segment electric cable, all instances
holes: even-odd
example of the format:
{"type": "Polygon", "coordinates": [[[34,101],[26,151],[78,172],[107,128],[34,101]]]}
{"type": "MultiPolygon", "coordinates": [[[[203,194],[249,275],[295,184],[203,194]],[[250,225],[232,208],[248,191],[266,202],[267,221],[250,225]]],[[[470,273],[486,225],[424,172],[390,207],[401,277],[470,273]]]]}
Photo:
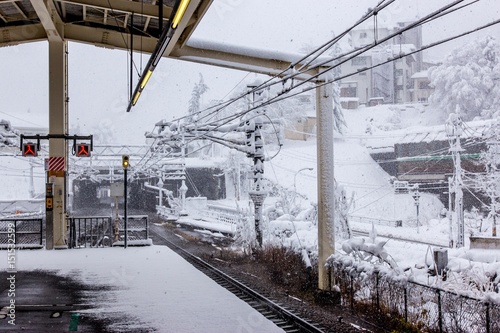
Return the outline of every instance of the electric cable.
{"type": "MultiPolygon", "coordinates": [[[[372,67],[363,68],[363,71],[378,67],[399,59],[445,43],[455,39],[500,23],[500,19],[474,29],[434,43],[432,43],[419,49],[403,55],[399,55],[379,64],[371,66],[372,67]]],[[[284,97],[280,95],[276,96],[265,102],[257,106],[252,107],[249,110],[243,111],[230,117],[226,117],[227,121],[222,124],[226,124],[233,120],[238,118],[258,108],[263,107],[282,100],[316,88],[316,87],[325,85],[330,83],[335,82],[358,73],[358,71],[346,75],[332,79],[331,79],[323,83],[318,84],[314,87],[310,88],[305,88],[301,91],[292,95],[288,94],[284,97]]],[[[325,70],[302,82],[294,88],[296,88],[301,85],[312,80],[312,79],[324,74],[328,71],[338,66],[339,64],[325,70]]],[[[463,1],[464,0],[459,0],[449,5],[442,8],[448,8],[455,4],[463,1]]],[[[408,29],[413,25],[409,25],[404,29],[408,29]]],[[[430,15],[421,20],[429,19],[430,15]]],[[[376,46],[375,44],[370,47],[376,46]]],[[[434,12],[438,13],[439,11],[434,12]]]]}

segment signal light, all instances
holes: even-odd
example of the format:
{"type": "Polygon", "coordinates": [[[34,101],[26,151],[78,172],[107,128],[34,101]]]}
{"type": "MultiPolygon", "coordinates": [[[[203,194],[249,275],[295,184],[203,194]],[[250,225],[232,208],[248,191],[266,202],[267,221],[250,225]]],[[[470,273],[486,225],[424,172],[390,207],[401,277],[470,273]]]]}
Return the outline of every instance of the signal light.
{"type": "Polygon", "coordinates": [[[122,165],[123,169],[128,169],[129,165],[129,156],[127,155],[122,155],[122,165]]]}
{"type": "Polygon", "coordinates": [[[37,152],[37,147],[35,143],[34,143],[28,142],[30,143],[23,143],[22,154],[27,157],[35,157],[38,155],[37,152]]]}
{"type": "Polygon", "coordinates": [[[76,156],[79,157],[91,157],[90,144],[85,143],[83,144],[77,144],[76,147],[76,156]]]}

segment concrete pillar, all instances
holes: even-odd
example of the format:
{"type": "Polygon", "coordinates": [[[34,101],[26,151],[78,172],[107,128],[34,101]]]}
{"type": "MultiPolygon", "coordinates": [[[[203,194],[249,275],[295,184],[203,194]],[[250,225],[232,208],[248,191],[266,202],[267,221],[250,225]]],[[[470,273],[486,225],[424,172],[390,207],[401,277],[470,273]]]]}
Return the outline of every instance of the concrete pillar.
{"type": "Polygon", "coordinates": [[[333,153],[333,107],[332,84],[324,85],[324,82],[318,82],[316,89],[316,108],[317,130],[317,173],[318,205],[318,271],[319,275],[318,288],[321,290],[329,290],[330,285],[328,277],[328,273],[325,267],[327,258],[334,253],[334,176],[333,153]]]}
{"type": "MultiPolygon", "coordinates": [[[[49,167],[51,164],[51,159],[56,158],[62,158],[64,162],[64,168],[49,168],[48,175],[49,181],[54,183],[53,202],[53,210],[51,214],[47,214],[46,237],[46,249],[62,248],[66,248],[67,244],[65,198],[66,189],[65,174],[67,167],[67,154],[66,143],[64,139],[49,139],[49,167]]],[[[67,134],[67,109],[66,105],[67,93],[66,57],[67,43],[63,40],[51,40],[49,43],[49,135],[58,135],[67,134]]]]}

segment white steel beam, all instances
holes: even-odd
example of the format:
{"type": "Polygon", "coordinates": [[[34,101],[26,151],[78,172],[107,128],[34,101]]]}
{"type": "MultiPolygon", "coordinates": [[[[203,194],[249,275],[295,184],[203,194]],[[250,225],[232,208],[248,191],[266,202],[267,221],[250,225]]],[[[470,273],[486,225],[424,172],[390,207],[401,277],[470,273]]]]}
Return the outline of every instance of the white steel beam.
{"type": "Polygon", "coordinates": [[[59,16],[51,1],[30,0],[33,7],[39,18],[41,23],[46,31],[47,37],[49,41],[62,41],[63,37],[59,30],[62,30],[62,21],[59,16]]]}

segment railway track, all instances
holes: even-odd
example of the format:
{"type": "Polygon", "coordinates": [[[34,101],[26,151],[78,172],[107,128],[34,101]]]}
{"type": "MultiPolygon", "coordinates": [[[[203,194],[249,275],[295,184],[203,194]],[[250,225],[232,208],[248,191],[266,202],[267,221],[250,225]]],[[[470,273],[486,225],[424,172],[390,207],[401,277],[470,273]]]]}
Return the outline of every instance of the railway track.
{"type": "Polygon", "coordinates": [[[165,245],[167,246],[220,285],[231,292],[251,306],[286,332],[322,332],[326,331],[317,324],[308,321],[299,317],[281,305],[267,298],[235,279],[204,261],[200,258],[188,252],[170,241],[155,230],[155,228],[150,228],[150,235],[153,239],[156,245],[165,245]]]}

